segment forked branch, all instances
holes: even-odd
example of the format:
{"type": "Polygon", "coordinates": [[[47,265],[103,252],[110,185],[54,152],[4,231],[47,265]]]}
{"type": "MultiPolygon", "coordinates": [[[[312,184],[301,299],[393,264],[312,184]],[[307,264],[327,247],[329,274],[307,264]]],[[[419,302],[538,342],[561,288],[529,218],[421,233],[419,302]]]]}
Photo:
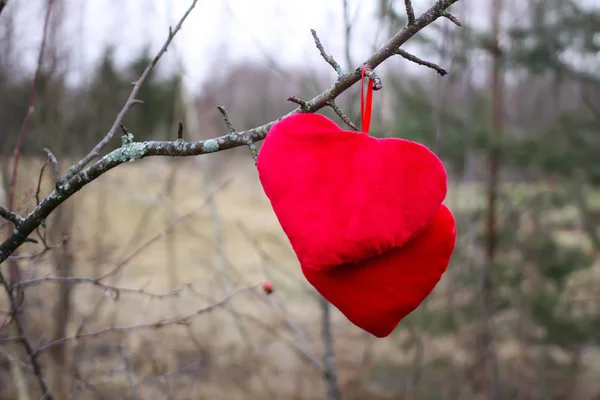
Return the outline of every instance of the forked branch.
{"type": "MultiPolygon", "coordinates": [[[[217,138],[199,141],[187,142],[179,139],[175,141],[158,141],[136,142],[131,137],[121,147],[111,152],[92,164],[86,167],[89,162],[97,156],[117,130],[129,104],[133,102],[139,88],[181,26],[184,20],[194,7],[198,0],[194,0],[167,40],[162,48],[146,69],[136,84],[125,106],[118,116],[108,134],[87,156],[70,169],[63,184],[40,202],[35,209],[26,216],[21,223],[20,229],[16,231],[0,244],[0,263],[7,259],[48,216],[51,212],[72,195],[103,174],[120,164],[152,156],[194,156],[221,151],[241,146],[251,146],[256,142],[264,139],[271,127],[278,121],[292,114],[303,112],[315,113],[325,107],[331,107],[336,98],[360,80],[362,66],[367,65],[373,70],[387,59],[397,54],[397,50],[405,43],[424,28],[439,18],[444,17],[447,9],[460,0],[436,0],[434,5],[388,40],[384,45],[356,68],[340,76],[332,86],[297,108],[276,120],[245,131],[238,131],[217,138]]],[[[374,86],[377,81],[373,79],[374,86]]]]}

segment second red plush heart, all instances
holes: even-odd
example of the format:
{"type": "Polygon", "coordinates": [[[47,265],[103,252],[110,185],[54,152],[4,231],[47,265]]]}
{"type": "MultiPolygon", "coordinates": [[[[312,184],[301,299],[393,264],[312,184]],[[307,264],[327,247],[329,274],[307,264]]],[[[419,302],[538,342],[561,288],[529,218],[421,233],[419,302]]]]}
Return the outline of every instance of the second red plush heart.
{"type": "Polygon", "coordinates": [[[381,255],[359,263],[340,266],[327,271],[317,271],[303,266],[302,270],[306,278],[320,294],[335,306],[354,324],[380,338],[388,336],[403,318],[418,307],[433,289],[446,269],[454,249],[456,234],[455,221],[453,216],[446,206],[442,205],[436,218],[428,228],[402,247],[393,249],[381,255]]]}
{"type": "Polygon", "coordinates": [[[400,247],[424,230],[435,218],[446,195],[446,173],[442,163],[434,153],[419,143],[396,138],[378,139],[361,132],[341,130],[333,121],[321,115],[300,113],[284,118],[271,128],[261,148],[257,163],[258,172],[265,193],[303,268],[324,271],[343,264],[360,262],[380,255],[394,248],[400,247]]]}

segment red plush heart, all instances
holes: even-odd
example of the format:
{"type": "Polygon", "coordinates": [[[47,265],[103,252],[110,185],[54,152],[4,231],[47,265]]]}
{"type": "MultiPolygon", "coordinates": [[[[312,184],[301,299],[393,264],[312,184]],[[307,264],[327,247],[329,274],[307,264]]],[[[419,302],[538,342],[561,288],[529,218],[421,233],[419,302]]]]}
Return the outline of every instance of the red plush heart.
{"type": "Polygon", "coordinates": [[[437,216],[428,228],[403,246],[388,251],[381,255],[356,264],[350,264],[334,268],[327,271],[319,271],[309,268],[302,267],[304,275],[320,294],[335,306],[354,324],[380,338],[388,336],[402,319],[420,305],[433,289],[446,269],[454,249],[456,234],[454,217],[446,206],[442,205],[437,216]]]}
{"type": "Polygon", "coordinates": [[[378,139],[361,132],[342,130],[330,119],[318,114],[299,113],[282,119],[271,128],[260,150],[257,166],[261,183],[279,221],[303,267],[318,270],[326,270],[341,264],[360,262],[401,246],[426,228],[435,217],[446,194],[446,172],[439,158],[426,147],[416,142],[395,138],[378,139]]]}

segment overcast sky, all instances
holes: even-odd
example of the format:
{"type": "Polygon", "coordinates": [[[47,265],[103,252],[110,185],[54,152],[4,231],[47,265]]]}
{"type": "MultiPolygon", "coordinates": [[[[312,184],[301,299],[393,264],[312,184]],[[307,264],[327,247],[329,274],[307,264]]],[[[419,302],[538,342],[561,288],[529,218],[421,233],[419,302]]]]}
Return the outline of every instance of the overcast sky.
{"type": "MultiPolygon", "coordinates": [[[[160,65],[171,67],[182,65],[188,87],[194,91],[208,75],[222,73],[224,63],[250,58],[261,60],[274,59],[283,67],[289,64],[301,64],[313,68],[327,68],[315,47],[309,29],[316,29],[327,51],[343,62],[343,29],[342,0],[198,0],[198,4],[183,26],[160,65]]],[[[170,25],[174,25],[190,4],[192,0],[61,0],[67,3],[63,27],[64,46],[73,52],[70,64],[74,72],[71,77],[86,76],[107,44],[115,44],[117,59],[122,62],[137,54],[142,45],[149,43],[153,55],[164,41],[170,25]]],[[[371,53],[373,43],[378,39],[379,44],[386,38],[374,17],[377,0],[348,0],[352,17],[356,16],[352,44],[354,62],[358,63],[371,53]]],[[[20,30],[19,49],[21,57],[32,66],[40,43],[44,0],[9,0],[9,4],[18,2],[19,12],[17,23],[20,30]]],[[[489,17],[486,10],[487,0],[462,0],[452,8],[455,13],[462,14],[458,9],[463,8],[469,15],[469,23],[487,27],[489,17]]],[[[514,21],[519,18],[518,7],[524,4],[521,0],[506,0],[507,17],[514,21]]],[[[434,0],[412,0],[418,15],[432,5],[434,0]]],[[[580,0],[581,4],[598,2],[598,0],[580,0]]],[[[439,20],[435,24],[450,24],[445,20],[439,20]]],[[[465,22],[466,16],[460,15],[465,22]]],[[[407,45],[410,51],[410,40],[407,45]]]]}
{"type": "MultiPolygon", "coordinates": [[[[300,1],[262,0],[198,0],[198,4],[186,21],[162,63],[174,67],[179,59],[184,69],[186,80],[192,90],[210,73],[218,73],[221,67],[215,63],[218,56],[234,60],[249,58],[259,59],[274,58],[282,65],[293,63],[315,64],[323,62],[315,48],[310,29],[316,29],[328,52],[337,55],[338,60],[343,61],[343,27],[342,0],[304,0],[300,1]]],[[[136,54],[136,50],[148,42],[154,55],[167,35],[169,25],[174,25],[190,4],[192,0],[63,0],[67,3],[63,27],[64,47],[72,49],[74,57],[71,63],[75,72],[85,73],[96,61],[107,43],[115,44],[117,59],[122,61],[136,54]]],[[[348,0],[354,23],[353,53],[355,62],[359,62],[368,55],[377,36],[380,44],[384,37],[374,18],[375,6],[378,2],[374,0],[348,0]]],[[[18,2],[17,24],[20,28],[19,55],[32,65],[40,42],[43,11],[42,0],[10,0],[9,4],[18,2]]],[[[423,11],[432,4],[432,0],[413,0],[417,13],[423,11]]],[[[462,0],[472,8],[481,0],[462,0]]]]}

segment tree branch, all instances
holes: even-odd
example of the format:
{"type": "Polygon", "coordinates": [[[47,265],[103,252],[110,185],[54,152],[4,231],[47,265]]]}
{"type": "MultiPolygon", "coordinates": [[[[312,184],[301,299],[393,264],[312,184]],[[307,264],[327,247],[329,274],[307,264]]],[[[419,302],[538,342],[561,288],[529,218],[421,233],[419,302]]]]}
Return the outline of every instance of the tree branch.
{"type": "Polygon", "coordinates": [[[60,172],[60,168],[56,157],[49,149],[45,148],[44,147],[44,152],[46,152],[48,159],[49,163],[52,165],[54,173],[55,185],[57,187],[58,187],[62,184],[62,180],[60,172]]]}
{"type": "Polygon", "coordinates": [[[181,317],[177,317],[161,320],[153,323],[119,326],[114,326],[102,329],[98,331],[77,334],[72,336],[62,338],[48,343],[39,347],[34,353],[36,357],[41,353],[57,345],[73,340],[77,340],[87,338],[94,338],[108,333],[127,332],[141,330],[158,329],[173,325],[188,325],[196,317],[200,315],[205,314],[217,308],[225,306],[234,296],[242,292],[248,291],[256,288],[259,284],[252,285],[240,288],[232,292],[217,302],[206,307],[200,309],[188,315],[181,317]]]}
{"type": "Polygon", "coordinates": [[[336,103],[334,100],[333,100],[328,103],[329,107],[333,109],[334,111],[342,120],[344,122],[354,130],[358,132],[358,128],[343,111],[336,103]]]}
{"type": "Polygon", "coordinates": [[[408,19],[408,24],[409,26],[414,24],[415,22],[415,15],[413,6],[411,0],[405,0],[405,4],[406,12],[408,19]]]}
{"type": "Polygon", "coordinates": [[[75,165],[69,168],[67,179],[71,178],[79,172],[95,158],[99,156],[101,151],[110,141],[120,126],[122,121],[126,114],[133,105],[139,102],[136,97],[141,87],[159,60],[166,51],[170,43],[181,28],[183,23],[197,4],[197,0],[193,0],[190,6],[181,18],[174,29],[169,29],[168,37],[162,47],[152,61],[148,65],[139,78],[135,83],[133,88],[124,106],[117,116],[111,128],[104,138],[92,149],[92,151],[83,158],[75,165]]]}
{"type": "MultiPolygon", "coordinates": [[[[397,54],[397,49],[421,30],[439,18],[446,9],[459,0],[438,1],[418,18],[412,26],[406,26],[357,68],[339,77],[335,84],[306,103],[307,108],[303,110],[299,107],[276,120],[248,130],[211,139],[192,142],[178,141],[158,141],[136,142],[128,140],[120,147],[84,169],[84,167],[95,155],[94,151],[79,162],[76,168],[71,170],[63,184],[51,193],[32,211],[26,216],[19,229],[12,234],[0,244],[0,263],[7,259],[48,216],[55,209],[68,198],[104,173],[121,164],[152,156],[194,156],[216,152],[247,145],[264,139],[268,132],[275,123],[287,116],[301,112],[316,112],[329,105],[340,95],[361,79],[361,68],[367,64],[373,69],[389,58],[397,54]]],[[[183,17],[159,54],[163,53],[175,32],[179,29],[184,19],[183,17]]],[[[158,55],[145,72],[148,72],[158,59],[158,55]]],[[[102,149],[106,138],[95,148],[102,149]]],[[[184,17],[190,12],[196,2],[195,0],[184,17]]],[[[117,117],[117,123],[122,118],[117,117]]],[[[114,134],[111,129],[110,136],[114,134]]]]}
{"type": "Polygon", "coordinates": [[[370,68],[365,70],[365,76],[369,78],[371,81],[373,90],[376,91],[381,90],[383,87],[382,82],[379,76],[374,72],[372,68],[370,68]]]}
{"type": "Polygon", "coordinates": [[[10,316],[12,316],[11,320],[15,325],[18,336],[15,340],[21,343],[28,357],[34,375],[43,394],[43,399],[49,400],[53,400],[53,397],[42,373],[41,367],[36,354],[31,343],[27,337],[21,318],[19,318],[19,310],[22,297],[13,295],[13,289],[10,283],[6,279],[3,274],[0,273],[0,282],[6,291],[10,305],[10,316]]]}
{"type": "MultiPolygon", "coordinates": [[[[229,131],[229,135],[234,138],[238,135],[238,131],[234,127],[230,117],[226,110],[223,106],[217,106],[217,108],[222,115],[225,123],[229,131]]],[[[246,139],[245,144],[249,147],[252,156],[256,164],[258,158],[258,151],[254,143],[251,139],[246,139]]]]}
{"type": "Polygon", "coordinates": [[[417,57],[412,54],[407,52],[402,49],[396,49],[396,53],[406,59],[417,64],[433,69],[438,72],[439,75],[444,76],[447,74],[447,71],[434,63],[423,60],[417,57]]]}
{"type": "Polygon", "coordinates": [[[13,223],[15,227],[18,227],[24,220],[24,218],[13,212],[9,211],[2,207],[0,207],[0,217],[1,217],[13,223]]]}
{"type": "Polygon", "coordinates": [[[315,30],[311,28],[311,33],[313,37],[316,46],[324,60],[335,70],[338,75],[338,78],[340,78],[345,74],[342,68],[333,57],[326,52],[315,30]]]}
{"type": "Polygon", "coordinates": [[[287,100],[294,103],[299,105],[302,112],[309,112],[310,108],[310,103],[303,100],[296,96],[292,96],[287,98],[287,100]]]}
{"type": "Polygon", "coordinates": [[[455,16],[448,12],[444,11],[445,12],[442,12],[441,16],[446,18],[452,22],[459,27],[462,27],[462,25],[458,19],[455,16]]]}
{"type": "Polygon", "coordinates": [[[327,400],[341,400],[342,396],[339,387],[335,364],[335,356],[333,340],[333,335],[330,316],[331,310],[331,304],[324,298],[321,296],[319,300],[322,312],[322,336],[324,348],[323,359],[324,370],[323,371],[323,377],[326,383],[327,400]]]}
{"type": "Polygon", "coordinates": [[[166,293],[156,293],[147,291],[142,288],[138,289],[119,287],[103,283],[98,279],[82,277],[49,276],[45,277],[37,278],[17,282],[12,286],[19,287],[28,287],[42,284],[43,283],[57,283],[66,282],[72,284],[89,284],[104,290],[107,293],[113,293],[113,298],[116,299],[120,298],[121,293],[135,294],[155,299],[162,299],[180,296],[184,289],[190,285],[185,285],[166,293]]]}

